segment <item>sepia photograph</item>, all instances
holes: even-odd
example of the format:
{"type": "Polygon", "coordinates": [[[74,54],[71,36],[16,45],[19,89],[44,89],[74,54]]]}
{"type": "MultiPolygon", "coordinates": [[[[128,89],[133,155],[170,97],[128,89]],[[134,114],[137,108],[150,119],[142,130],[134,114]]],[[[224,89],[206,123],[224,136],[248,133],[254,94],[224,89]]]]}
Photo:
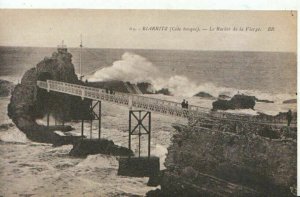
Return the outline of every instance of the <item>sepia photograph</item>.
{"type": "Polygon", "coordinates": [[[279,196],[297,196],[297,11],[237,10],[210,10],[90,9],[0,9],[0,197],[87,196],[111,197],[116,196],[178,197],[219,196],[279,196]]]}

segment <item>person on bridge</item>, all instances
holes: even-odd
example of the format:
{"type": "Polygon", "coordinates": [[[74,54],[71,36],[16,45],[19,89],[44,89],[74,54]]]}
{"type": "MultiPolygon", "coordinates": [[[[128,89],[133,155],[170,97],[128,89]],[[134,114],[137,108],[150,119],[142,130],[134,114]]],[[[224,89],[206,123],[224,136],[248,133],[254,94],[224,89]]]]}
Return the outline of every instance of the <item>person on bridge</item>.
{"type": "Polygon", "coordinates": [[[185,104],[185,100],[184,98],[181,104],[182,108],[185,108],[186,102],[185,104]]]}
{"type": "Polygon", "coordinates": [[[188,101],[186,101],[185,106],[186,109],[188,109],[188,104],[189,106],[188,101]]]}
{"type": "Polygon", "coordinates": [[[287,113],[287,122],[288,120],[287,126],[290,126],[290,124],[292,120],[292,112],[290,109],[287,113]]]}
{"type": "Polygon", "coordinates": [[[110,87],[109,92],[111,94],[113,94],[113,91],[110,87]]]}

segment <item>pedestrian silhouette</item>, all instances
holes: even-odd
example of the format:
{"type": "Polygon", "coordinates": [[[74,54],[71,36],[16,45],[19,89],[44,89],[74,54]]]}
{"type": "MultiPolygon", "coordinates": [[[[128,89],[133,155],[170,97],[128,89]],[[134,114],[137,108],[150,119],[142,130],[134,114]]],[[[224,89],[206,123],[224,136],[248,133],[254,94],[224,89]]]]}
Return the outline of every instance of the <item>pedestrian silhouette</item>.
{"type": "Polygon", "coordinates": [[[287,113],[287,122],[288,120],[287,126],[290,126],[290,124],[292,120],[292,112],[290,109],[287,113]]]}
{"type": "Polygon", "coordinates": [[[189,106],[188,101],[186,101],[185,106],[186,109],[188,109],[188,104],[189,106]]]}
{"type": "Polygon", "coordinates": [[[182,108],[185,108],[185,100],[184,98],[181,104],[182,108]]]}

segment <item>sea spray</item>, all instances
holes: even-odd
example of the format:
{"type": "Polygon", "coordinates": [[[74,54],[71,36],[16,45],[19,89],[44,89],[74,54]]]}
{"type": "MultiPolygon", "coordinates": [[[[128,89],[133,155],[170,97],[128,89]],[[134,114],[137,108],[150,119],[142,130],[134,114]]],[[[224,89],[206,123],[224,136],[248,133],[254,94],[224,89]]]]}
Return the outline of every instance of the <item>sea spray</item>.
{"type": "Polygon", "coordinates": [[[172,75],[165,73],[160,72],[158,68],[145,58],[139,55],[132,53],[127,52],[122,55],[122,59],[114,62],[110,67],[103,68],[97,71],[92,75],[87,77],[89,81],[104,81],[113,80],[128,81],[132,83],[144,82],[148,82],[152,85],[155,90],[159,90],[163,88],[167,88],[175,96],[181,96],[190,97],[194,95],[200,91],[203,88],[194,82],[190,80],[185,76],[181,75],[172,75]]]}
{"type": "Polygon", "coordinates": [[[129,81],[133,83],[142,82],[152,82],[155,80],[156,76],[160,76],[159,70],[149,61],[145,58],[141,56],[131,53],[127,52],[122,55],[122,59],[117,61],[113,62],[112,66],[104,68],[101,69],[97,71],[92,75],[88,77],[89,82],[90,81],[99,81],[114,80],[129,81]]]}
{"type": "MultiPolygon", "coordinates": [[[[198,84],[187,77],[183,75],[173,75],[168,73],[162,72],[151,62],[146,58],[137,54],[130,52],[125,52],[122,56],[121,60],[113,62],[112,66],[103,68],[98,70],[91,75],[86,77],[90,81],[106,81],[113,80],[128,81],[132,83],[147,82],[152,84],[154,90],[159,90],[163,88],[167,88],[171,93],[172,95],[177,96],[185,97],[186,98],[191,97],[200,92],[206,92],[217,98],[220,94],[224,94],[230,97],[234,96],[236,94],[243,94],[248,95],[255,96],[259,99],[264,99],[272,101],[279,103],[282,103],[282,101],[296,97],[296,95],[286,94],[271,93],[264,92],[257,90],[243,90],[234,88],[226,87],[217,87],[214,83],[210,82],[206,83],[198,84]]],[[[200,65],[198,69],[201,69],[200,65]]]]}

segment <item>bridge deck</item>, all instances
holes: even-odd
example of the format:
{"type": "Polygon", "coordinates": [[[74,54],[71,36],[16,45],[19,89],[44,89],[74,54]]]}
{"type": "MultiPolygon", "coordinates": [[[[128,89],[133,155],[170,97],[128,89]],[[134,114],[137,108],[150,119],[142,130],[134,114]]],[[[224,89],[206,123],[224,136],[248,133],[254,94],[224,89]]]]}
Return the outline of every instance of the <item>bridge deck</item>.
{"type": "Polygon", "coordinates": [[[57,81],[47,80],[47,82],[42,81],[38,81],[37,84],[39,88],[45,89],[49,91],[53,91],[81,97],[82,98],[86,98],[94,100],[110,102],[116,104],[125,106],[138,108],[171,116],[183,117],[187,117],[188,113],[203,113],[207,114],[210,109],[192,105],[189,106],[189,110],[182,108],[180,103],[153,98],[151,98],[139,95],[129,94],[117,92],[114,94],[108,94],[104,89],[96,88],[74,84],[62,82],[57,81]]]}
{"type": "Polygon", "coordinates": [[[189,109],[183,109],[180,103],[154,98],[150,98],[145,96],[140,95],[115,92],[115,94],[109,94],[103,89],[86,86],[56,81],[50,80],[45,81],[37,81],[37,86],[48,91],[53,91],[67,94],[81,97],[99,101],[104,101],[124,106],[132,107],[154,112],[170,116],[182,117],[186,117],[189,115],[208,117],[208,116],[219,119],[229,119],[235,121],[242,121],[253,122],[263,124],[278,124],[278,125],[286,123],[286,121],[268,121],[259,119],[254,116],[252,117],[246,116],[234,117],[230,114],[225,112],[218,112],[210,113],[210,109],[193,105],[189,105],[189,109]]]}

